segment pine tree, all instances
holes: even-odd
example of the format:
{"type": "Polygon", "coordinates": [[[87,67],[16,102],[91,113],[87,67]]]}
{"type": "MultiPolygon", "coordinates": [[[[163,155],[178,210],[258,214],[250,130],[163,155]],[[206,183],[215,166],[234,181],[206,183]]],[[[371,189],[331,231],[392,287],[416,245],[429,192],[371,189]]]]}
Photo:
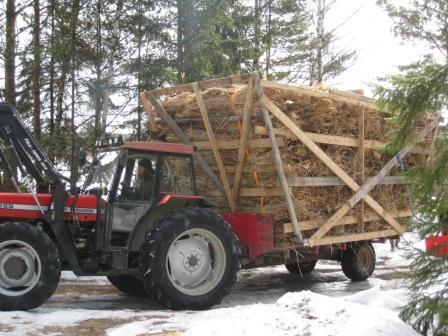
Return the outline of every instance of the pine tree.
{"type": "MultiPolygon", "coordinates": [[[[436,62],[430,54],[422,61],[400,68],[400,74],[389,77],[387,85],[378,87],[377,91],[382,107],[395,114],[395,121],[401,126],[391,145],[392,150],[399,148],[413,139],[416,120],[430,112],[445,110],[448,106],[448,62],[445,56],[444,61],[436,62]]],[[[443,336],[448,334],[448,255],[439,256],[430,251],[415,250],[412,256],[413,260],[410,267],[409,283],[411,291],[411,300],[401,313],[401,317],[412,324],[415,329],[425,335],[443,336]]],[[[413,223],[413,228],[422,239],[443,232],[448,233],[448,134],[444,129],[438,136],[435,146],[435,157],[432,164],[408,172],[409,180],[412,181],[411,189],[415,203],[418,204],[420,213],[419,220],[413,223]]],[[[413,1],[410,7],[395,7],[391,1],[381,0],[380,2],[395,21],[395,31],[399,35],[408,40],[423,40],[439,53],[446,56],[448,50],[448,4],[444,1],[413,1]]]]}

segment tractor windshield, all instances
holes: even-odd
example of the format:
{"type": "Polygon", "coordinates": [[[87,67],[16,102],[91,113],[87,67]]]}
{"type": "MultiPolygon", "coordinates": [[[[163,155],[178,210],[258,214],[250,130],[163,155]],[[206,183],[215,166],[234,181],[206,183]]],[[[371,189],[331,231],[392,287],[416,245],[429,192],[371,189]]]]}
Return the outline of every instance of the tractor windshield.
{"type": "Polygon", "coordinates": [[[91,172],[86,184],[83,189],[87,193],[96,193],[102,197],[102,199],[107,200],[108,193],[111,187],[118,163],[119,158],[120,156],[121,150],[114,150],[110,151],[98,152],[96,157],[92,165],[91,172]]]}

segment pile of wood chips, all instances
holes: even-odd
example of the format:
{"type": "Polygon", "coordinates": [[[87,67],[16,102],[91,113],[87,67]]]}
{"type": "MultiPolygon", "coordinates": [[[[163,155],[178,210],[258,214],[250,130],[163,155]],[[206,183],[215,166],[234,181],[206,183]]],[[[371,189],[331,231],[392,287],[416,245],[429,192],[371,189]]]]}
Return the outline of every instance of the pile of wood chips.
{"type": "MultiPolygon", "coordinates": [[[[395,127],[389,120],[390,116],[377,110],[374,100],[356,94],[322,88],[309,88],[289,86],[264,81],[263,88],[266,95],[305,132],[319,145],[321,149],[350,176],[362,184],[362,174],[365,178],[374,176],[392,157],[379,149],[390,140],[388,136],[395,127]],[[364,168],[360,164],[360,129],[362,113],[364,116],[364,168]]],[[[277,141],[294,200],[295,207],[305,238],[310,236],[320,224],[330,217],[353,195],[353,191],[335,177],[334,173],[328,168],[273,116],[272,120],[277,136],[277,141]],[[337,183],[327,186],[303,186],[303,177],[332,178],[337,183]]],[[[292,233],[285,233],[284,224],[291,222],[281,190],[272,154],[271,143],[268,137],[259,102],[254,93],[254,105],[251,117],[251,129],[237,204],[237,211],[264,212],[273,214],[275,243],[279,246],[289,243],[292,233]]],[[[203,90],[203,98],[219,147],[229,182],[232,187],[237,162],[240,141],[242,116],[247,93],[247,85],[234,85],[226,87],[216,87],[203,90]]],[[[211,168],[220,176],[194,92],[184,92],[173,96],[163,96],[159,98],[168,113],[198,149],[211,168]]],[[[378,203],[397,217],[401,222],[410,215],[407,190],[405,184],[380,184],[369,193],[378,203]]],[[[228,202],[200,167],[196,165],[195,170],[200,194],[207,196],[218,205],[216,211],[229,211],[228,202]]],[[[359,218],[360,212],[364,213],[364,232],[382,230],[389,227],[365,204],[365,212],[360,204],[350,211],[344,219],[359,218]]],[[[428,161],[432,140],[427,140],[419,144],[419,149],[406,157],[405,163],[408,168],[421,165],[428,161]]],[[[179,142],[178,136],[161,120],[157,119],[158,138],[171,142],[179,142]]],[[[335,236],[359,231],[359,224],[356,219],[350,224],[337,226],[328,233],[335,236]]],[[[401,172],[396,167],[389,175],[396,176],[401,172]]],[[[421,120],[421,129],[429,120],[421,120]]]]}

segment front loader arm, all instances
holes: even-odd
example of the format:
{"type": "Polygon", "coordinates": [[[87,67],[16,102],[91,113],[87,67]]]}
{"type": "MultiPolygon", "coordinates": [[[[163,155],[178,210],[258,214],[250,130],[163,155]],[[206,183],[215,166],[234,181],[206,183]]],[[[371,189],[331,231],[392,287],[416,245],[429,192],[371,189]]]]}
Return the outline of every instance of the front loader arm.
{"type": "Polygon", "coordinates": [[[44,216],[45,221],[48,222],[55,236],[60,250],[75,272],[80,273],[81,269],[75,247],[72,235],[65,219],[64,207],[68,196],[63,178],[58,172],[35,138],[29,131],[15,109],[11,105],[4,103],[0,103],[0,137],[3,141],[7,151],[10,155],[7,157],[1,153],[0,158],[5,164],[8,171],[12,174],[12,165],[8,162],[8,158],[12,159],[23,175],[30,174],[40,186],[50,184],[52,188],[52,202],[53,206],[49,206],[44,216]]]}
{"type": "MultiPolygon", "coordinates": [[[[42,149],[35,138],[28,130],[15,109],[7,103],[0,103],[0,136],[4,142],[6,149],[10,154],[10,157],[14,160],[16,165],[20,170],[23,175],[28,174],[32,176],[38,184],[43,184],[48,183],[55,185],[62,183],[61,178],[54,166],[42,149]]],[[[6,160],[5,163],[10,171],[11,165],[6,160]]],[[[2,154],[2,159],[5,159],[2,154]]]]}

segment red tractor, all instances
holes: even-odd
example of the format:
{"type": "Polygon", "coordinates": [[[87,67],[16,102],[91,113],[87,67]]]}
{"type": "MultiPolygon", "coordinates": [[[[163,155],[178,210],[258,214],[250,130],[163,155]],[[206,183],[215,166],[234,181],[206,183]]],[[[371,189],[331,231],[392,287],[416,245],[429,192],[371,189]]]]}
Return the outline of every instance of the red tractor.
{"type": "Polygon", "coordinates": [[[76,184],[59,174],[21,120],[16,111],[6,104],[0,103],[0,136],[7,154],[0,153],[4,168],[11,174],[13,167],[18,167],[21,176],[31,176],[39,190],[46,189],[47,193],[35,193],[31,187],[29,193],[21,193],[17,182],[12,178],[18,193],[0,193],[0,310],[23,310],[35,308],[45,302],[55,290],[59,281],[62,268],[71,269],[77,275],[106,275],[111,283],[123,292],[132,295],[149,295],[170,309],[205,309],[219,302],[231,290],[240,267],[239,250],[237,239],[228,223],[220,216],[206,209],[212,205],[203,197],[197,196],[193,163],[193,146],[177,144],[137,142],[123,143],[118,139],[111,139],[100,142],[83,187],[76,189],[76,184]]]}

